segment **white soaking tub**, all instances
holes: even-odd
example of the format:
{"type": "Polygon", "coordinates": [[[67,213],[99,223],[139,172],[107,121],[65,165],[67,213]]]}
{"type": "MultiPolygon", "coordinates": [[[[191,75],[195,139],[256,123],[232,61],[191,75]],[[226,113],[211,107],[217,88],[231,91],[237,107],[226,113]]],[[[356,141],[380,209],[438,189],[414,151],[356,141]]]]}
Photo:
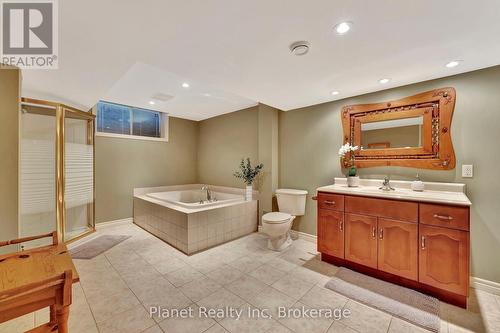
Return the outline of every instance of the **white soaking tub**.
{"type": "Polygon", "coordinates": [[[211,192],[213,200],[208,202],[206,199],[206,192],[199,190],[182,190],[178,191],[173,191],[149,193],[146,195],[152,198],[171,203],[187,208],[197,208],[208,207],[233,202],[244,201],[244,197],[242,195],[220,192],[211,192]]]}

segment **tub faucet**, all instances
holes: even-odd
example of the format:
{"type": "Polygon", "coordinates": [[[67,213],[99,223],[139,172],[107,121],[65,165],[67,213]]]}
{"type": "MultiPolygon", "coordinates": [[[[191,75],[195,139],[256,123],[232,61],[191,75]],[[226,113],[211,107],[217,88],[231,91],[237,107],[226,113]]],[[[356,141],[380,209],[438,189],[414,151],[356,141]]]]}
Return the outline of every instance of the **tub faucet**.
{"type": "Polygon", "coordinates": [[[210,202],[212,201],[212,194],[210,189],[208,185],[203,185],[202,187],[202,191],[206,191],[206,200],[210,202]]]}
{"type": "Polygon", "coordinates": [[[380,189],[384,191],[392,191],[396,190],[390,185],[390,180],[388,176],[387,175],[384,179],[382,186],[378,189],[380,189]]]}

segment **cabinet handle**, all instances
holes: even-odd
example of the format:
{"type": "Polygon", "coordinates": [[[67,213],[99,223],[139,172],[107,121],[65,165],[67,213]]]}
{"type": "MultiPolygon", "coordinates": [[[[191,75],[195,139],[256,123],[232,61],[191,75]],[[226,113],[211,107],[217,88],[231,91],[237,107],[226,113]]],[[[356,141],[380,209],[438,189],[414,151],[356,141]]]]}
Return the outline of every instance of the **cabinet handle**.
{"type": "Polygon", "coordinates": [[[434,214],[433,217],[438,219],[443,220],[449,221],[453,220],[453,217],[448,215],[444,215],[434,214]]]}
{"type": "Polygon", "coordinates": [[[376,227],[372,227],[372,237],[375,238],[376,238],[376,227]]]}
{"type": "Polygon", "coordinates": [[[425,250],[426,246],[425,241],[425,236],[421,236],[421,246],[422,250],[425,250]]]}
{"type": "Polygon", "coordinates": [[[327,200],[325,200],[324,203],[328,205],[335,205],[335,201],[327,200]]]}
{"type": "Polygon", "coordinates": [[[339,227],[340,231],[343,231],[343,223],[342,219],[339,223],[339,227]]]}
{"type": "Polygon", "coordinates": [[[379,239],[381,239],[382,241],[383,237],[383,228],[380,228],[379,233],[379,239]]]}

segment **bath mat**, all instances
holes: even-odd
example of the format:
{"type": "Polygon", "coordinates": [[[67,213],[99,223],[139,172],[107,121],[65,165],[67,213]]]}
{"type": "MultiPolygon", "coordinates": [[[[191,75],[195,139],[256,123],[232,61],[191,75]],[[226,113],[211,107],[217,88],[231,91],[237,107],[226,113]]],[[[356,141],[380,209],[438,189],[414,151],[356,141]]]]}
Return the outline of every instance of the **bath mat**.
{"type": "Polygon", "coordinates": [[[340,268],[331,280],[326,283],[325,287],[354,300],[385,312],[431,331],[438,332],[440,327],[439,307],[439,300],[433,297],[426,295],[414,290],[403,287],[355,272],[346,268],[340,268]]]}
{"type": "Polygon", "coordinates": [[[110,249],[116,245],[127,239],[131,237],[126,235],[102,235],[85,243],[74,248],[69,251],[73,259],[91,259],[104,252],[110,249]]]}

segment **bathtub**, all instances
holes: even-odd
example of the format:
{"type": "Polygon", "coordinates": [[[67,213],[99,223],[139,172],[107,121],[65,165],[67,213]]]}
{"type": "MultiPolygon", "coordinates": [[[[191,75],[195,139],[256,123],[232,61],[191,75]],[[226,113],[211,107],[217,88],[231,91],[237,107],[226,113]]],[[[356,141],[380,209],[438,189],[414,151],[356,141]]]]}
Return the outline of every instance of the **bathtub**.
{"type": "Polygon", "coordinates": [[[171,203],[187,208],[200,208],[213,206],[233,202],[244,201],[244,196],[236,194],[211,191],[213,201],[206,201],[206,192],[199,190],[179,190],[177,191],[157,192],[145,194],[149,197],[166,202],[171,203]]]}
{"type": "Polygon", "coordinates": [[[210,202],[206,202],[206,192],[201,190],[203,184],[188,184],[184,185],[166,186],[148,188],[134,188],[134,204],[133,215],[134,223],[159,238],[186,254],[192,254],[251,233],[257,231],[258,221],[258,192],[254,191],[254,198],[250,201],[244,200],[245,189],[210,185],[212,196],[217,200],[210,202]],[[200,203],[200,199],[204,199],[204,203],[200,203]]]}

